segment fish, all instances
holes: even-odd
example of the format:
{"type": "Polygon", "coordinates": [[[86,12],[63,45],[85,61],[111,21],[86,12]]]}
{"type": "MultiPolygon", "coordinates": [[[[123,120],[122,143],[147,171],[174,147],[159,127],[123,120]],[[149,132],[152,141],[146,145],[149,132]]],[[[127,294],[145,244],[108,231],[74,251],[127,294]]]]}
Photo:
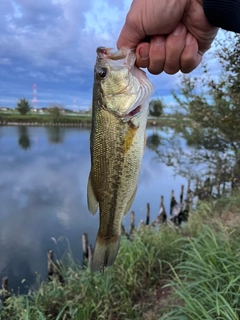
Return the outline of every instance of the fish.
{"type": "Polygon", "coordinates": [[[138,180],[146,142],[145,136],[149,104],[149,99],[153,92],[153,85],[148,79],[146,73],[135,65],[136,55],[134,49],[120,48],[117,52],[112,52],[113,48],[98,47],[96,62],[94,68],[94,77],[92,107],[92,124],[90,138],[91,167],[88,180],[87,195],[88,209],[94,215],[99,209],[99,228],[96,238],[91,266],[91,271],[104,271],[105,267],[111,266],[115,260],[119,249],[121,233],[121,225],[123,217],[129,212],[137,191],[138,180]]]}

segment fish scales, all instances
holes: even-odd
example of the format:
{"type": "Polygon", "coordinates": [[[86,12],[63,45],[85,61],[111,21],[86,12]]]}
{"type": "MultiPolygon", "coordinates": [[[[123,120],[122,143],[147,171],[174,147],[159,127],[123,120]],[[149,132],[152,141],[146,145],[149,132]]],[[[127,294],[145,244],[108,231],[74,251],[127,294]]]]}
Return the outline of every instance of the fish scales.
{"type": "MultiPolygon", "coordinates": [[[[124,55],[125,63],[119,66],[109,63],[111,60],[111,53],[106,49],[104,57],[98,55],[95,67],[95,77],[93,93],[92,120],[92,127],[90,140],[91,160],[91,168],[88,185],[88,203],[89,209],[92,213],[96,212],[99,204],[100,218],[100,222],[94,250],[92,268],[93,271],[100,270],[114,262],[118,251],[121,232],[121,224],[123,216],[128,212],[135,196],[144,148],[144,140],[148,109],[147,99],[152,92],[152,84],[147,80],[145,80],[143,93],[140,92],[141,86],[136,77],[132,75],[134,67],[135,55],[129,50],[123,49],[120,51],[121,63],[124,55]],[[132,57],[132,60],[128,61],[128,56],[132,57]],[[138,102],[143,104],[139,107],[138,102]],[[104,76],[102,80],[99,75],[104,76]],[[105,71],[107,74],[105,78],[105,71]]],[[[140,73],[140,78],[146,75],[142,71],[138,69],[140,73]]]]}
{"type": "Polygon", "coordinates": [[[137,181],[137,177],[140,170],[139,162],[135,158],[133,153],[129,153],[126,158],[123,152],[124,138],[128,130],[128,124],[125,124],[123,129],[121,120],[116,118],[111,114],[102,109],[98,109],[95,121],[102,123],[101,129],[100,127],[90,138],[97,142],[93,146],[92,152],[95,154],[92,164],[92,168],[95,175],[91,176],[92,180],[93,189],[100,206],[100,215],[102,215],[100,222],[100,235],[104,238],[111,238],[111,229],[114,233],[119,232],[119,221],[121,218],[115,213],[122,212],[125,208],[124,199],[130,199],[137,181]],[[123,135],[119,135],[119,131],[122,131],[123,135]],[[120,179],[124,176],[124,180],[120,179]],[[105,221],[109,221],[106,225],[105,221]],[[112,152],[114,149],[116,152],[112,152]]]}

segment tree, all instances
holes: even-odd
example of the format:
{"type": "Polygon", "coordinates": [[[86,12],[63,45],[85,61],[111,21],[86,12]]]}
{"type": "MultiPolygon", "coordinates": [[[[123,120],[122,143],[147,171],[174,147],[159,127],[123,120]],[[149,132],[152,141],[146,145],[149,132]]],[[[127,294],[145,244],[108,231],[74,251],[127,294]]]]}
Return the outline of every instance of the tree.
{"type": "Polygon", "coordinates": [[[54,122],[57,122],[59,119],[61,115],[61,109],[57,106],[53,106],[49,108],[48,111],[52,117],[54,122]]]}
{"type": "Polygon", "coordinates": [[[149,112],[150,116],[157,117],[158,117],[162,114],[164,106],[161,100],[159,99],[153,99],[155,100],[151,100],[149,104],[149,112]]]}
{"type": "Polygon", "coordinates": [[[220,190],[225,190],[225,186],[232,184],[236,184],[236,181],[240,182],[240,141],[240,58],[240,34],[233,35],[231,34],[221,40],[214,54],[219,64],[219,73],[217,77],[210,70],[207,64],[203,65],[203,73],[197,77],[190,75],[182,75],[180,80],[179,91],[172,94],[177,102],[177,106],[172,107],[177,118],[174,135],[165,143],[161,138],[161,145],[155,149],[158,159],[169,165],[174,166],[176,173],[186,177],[192,180],[196,179],[199,183],[211,178],[211,184],[217,190],[217,194],[220,194],[220,190]],[[182,136],[186,141],[189,147],[194,146],[186,151],[181,142],[182,136]],[[183,118],[191,119],[187,125],[183,118]]]}
{"type": "Polygon", "coordinates": [[[216,79],[211,73],[205,64],[200,82],[197,77],[181,76],[180,94],[173,93],[175,98],[178,103],[178,111],[174,110],[179,114],[179,110],[182,110],[187,117],[192,120],[192,126],[185,128],[183,124],[179,123],[179,129],[187,140],[188,144],[211,150],[226,152],[231,148],[237,156],[239,152],[240,148],[240,90],[240,35],[236,34],[233,36],[229,36],[222,40],[219,47],[216,51],[215,54],[220,66],[220,76],[216,79]]]}
{"type": "Polygon", "coordinates": [[[27,100],[23,98],[22,99],[21,98],[17,104],[17,107],[16,108],[19,113],[23,115],[27,114],[30,110],[31,109],[28,100],[27,100]]]}

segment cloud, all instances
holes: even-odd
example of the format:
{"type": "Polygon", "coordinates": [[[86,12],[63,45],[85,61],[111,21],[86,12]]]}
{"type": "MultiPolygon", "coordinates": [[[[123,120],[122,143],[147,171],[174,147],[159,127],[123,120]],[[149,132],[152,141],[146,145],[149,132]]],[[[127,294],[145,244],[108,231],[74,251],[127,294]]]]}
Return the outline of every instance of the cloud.
{"type": "MultiPolygon", "coordinates": [[[[96,57],[96,47],[101,46],[116,47],[116,42],[132,0],[117,1],[101,0],[80,1],[76,0],[46,0],[42,1],[22,0],[0,1],[1,18],[0,23],[1,34],[0,41],[0,75],[1,79],[0,94],[0,105],[4,105],[14,107],[18,99],[22,97],[32,100],[33,96],[32,89],[33,84],[37,83],[38,106],[42,107],[57,101],[67,107],[73,107],[73,97],[77,99],[79,107],[88,108],[91,103],[93,76],[93,68],[96,57]]],[[[178,79],[177,75],[171,76],[164,74],[158,76],[149,76],[155,87],[155,95],[168,97],[169,101],[171,89],[176,86],[178,79]]]]}
{"type": "Polygon", "coordinates": [[[32,100],[32,84],[36,82],[39,93],[38,102],[44,104],[47,98],[50,102],[58,100],[64,104],[71,105],[73,97],[77,97],[81,107],[90,107],[93,76],[93,66],[95,61],[96,49],[97,45],[105,45],[107,40],[114,46],[116,32],[120,33],[120,25],[130,1],[125,1],[119,6],[117,2],[65,0],[48,0],[44,1],[16,0],[0,3],[0,8],[2,16],[0,23],[1,30],[0,47],[0,74],[2,81],[0,91],[0,104],[9,103],[13,106],[20,97],[24,96],[32,100]],[[107,29],[104,35],[103,29],[107,29]]]}

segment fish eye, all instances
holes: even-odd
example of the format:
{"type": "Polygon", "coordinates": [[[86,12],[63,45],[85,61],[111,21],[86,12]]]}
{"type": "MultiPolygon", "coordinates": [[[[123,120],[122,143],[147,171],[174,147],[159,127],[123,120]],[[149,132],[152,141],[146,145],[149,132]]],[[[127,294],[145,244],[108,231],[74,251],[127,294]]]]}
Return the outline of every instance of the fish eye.
{"type": "Polygon", "coordinates": [[[100,77],[100,78],[104,79],[106,77],[107,73],[107,69],[103,68],[100,70],[99,70],[98,74],[100,77]]]}

